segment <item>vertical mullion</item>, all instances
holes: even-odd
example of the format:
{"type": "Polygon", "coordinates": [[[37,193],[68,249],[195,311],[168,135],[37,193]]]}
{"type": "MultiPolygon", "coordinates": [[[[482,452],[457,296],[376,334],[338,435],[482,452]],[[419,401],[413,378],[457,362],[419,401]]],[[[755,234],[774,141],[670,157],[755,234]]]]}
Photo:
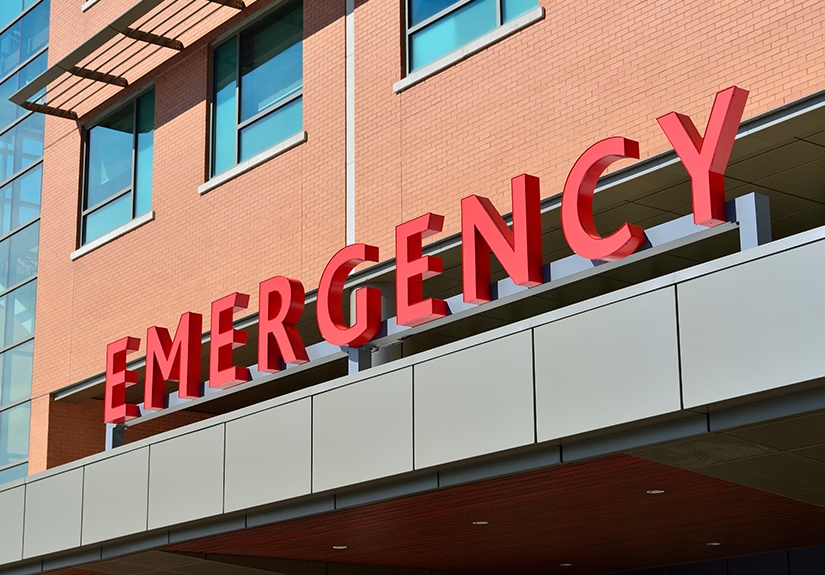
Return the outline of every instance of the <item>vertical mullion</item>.
{"type": "Polygon", "coordinates": [[[405,34],[406,68],[405,73],[409,74],[411,70],[411,37],[409,32],[410,26],[410,14],[411,10],[410,5],[411,0],[405,0],[405,16],[404,14],[405,22],[405,34]]]}
{"type": "Polygon", "coordinates": [[[497,18],[496,26],[498,27],[502,26],[503,22],[503,4],[504,0],[497,0],[496,7],[496,20],[497,18]]]}
{"type": "Polygon", "coordinates": [[[132,159],[132,168],[131,189],[130,193],[131,197],[131,219],[135,219],[136,205],[136,189],[137,169],[138,125],[138,98],[135,98],[132,104],[133,108],[133,136],[132,159]]]}
{"type": "Polygon", "coordinates": [[[240,33],[235,37],[236,47],[236,93],[235,97],[236,107],[236,127],[235,131],[236,159],[236,164],[240,162],[240,121],[241,99],[241,74],[240,70],[241,66],[241,58],[240,33]]]}

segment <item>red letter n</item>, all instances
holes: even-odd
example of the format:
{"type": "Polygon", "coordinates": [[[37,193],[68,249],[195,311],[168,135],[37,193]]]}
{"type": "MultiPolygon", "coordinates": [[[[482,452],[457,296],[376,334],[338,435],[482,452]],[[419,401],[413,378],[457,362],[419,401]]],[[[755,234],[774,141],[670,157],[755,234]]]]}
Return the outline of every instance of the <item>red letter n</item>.
{"type": "Polygon", "coordinates": [[[527,287],[533,287],[542,284],[542,252],[539,178],[524,174],[511,180],[513,219],[513,230],[509,229],[488,198],[472,195],[461,200],[463,287],[465,302],[478,304],[490,302],[490,251],[494,254],[515,284],[527,287]]]}
{"type": "Polygon", "coordinates": [[[160,410],[165,408],[166,390],[166,381],[179,381],[179,397],[184,398],[195,398],[200,396],[202,314],[187,312],[181,316],[176,332],[174,342],[170,337],[168,329],[160,327],[150,327],[147,331],[147,344],[144,409],[160,410]]]}

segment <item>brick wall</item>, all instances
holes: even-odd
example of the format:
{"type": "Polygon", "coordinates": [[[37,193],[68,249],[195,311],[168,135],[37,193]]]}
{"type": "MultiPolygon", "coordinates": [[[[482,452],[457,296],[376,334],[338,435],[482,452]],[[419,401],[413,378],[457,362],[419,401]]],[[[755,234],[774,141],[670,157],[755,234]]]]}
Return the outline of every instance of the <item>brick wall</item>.
{"type": "MultiPolygon", "coordinates": [[[[402,77],[401,1],[397,0],[359,0],[355,11],[356,117],[356,238],[380,246],[382,259],[394,257],[393,226],[430,210],[446,216],[445,234],[459,230],[459,199],[471,193],[489,196],[501,212],[509,211],[509,178],[524,172],[541,177],[544,197],[559,191],[570,167],[587,146],[604,137],[620,135],[639,140],[643,158],[670,148],[655,119],[674,109],[691,116],[702,131],[717,90],[736,84],[752,92],[744,115],[748,118],[822,89],[823,53],[819,36],[825,22],[825,4],[809,1],[672,2],[667,0],[542,2],[545,19],[397,95],[391,86],[402,77]]],[[[251,310],[257,309],[257,283],[276,274],[292,275],[313,289],[328,257],[343,245],[345,230],[345,51],[344,2],[305,1],[304,124],[309,141],[200,197],[195,190],[205,179],[208,140],[209,40],[239,20],[242,14],[145,77],[155,80],[157,104],[153,202],[156,220],[73,262],[68,257],[75,248],[80,177],[80,131],[71,121],[50,119],[47,124],[30,468],[33,473],[69,456],[51,454],[60,444],[61,418],[50,414],[49,392],[104,370],[106,344],[127,334],[143,338],[148,325],[175,327],[182,311],[199,311],[209,323],[209,302],[235,290],[252,294],[251,310]]],[[[108,0],[83,16],[74,2],[53,0],[51,62],[132,2],[108,0]]],[[[250,11],[267,3],[257,0],[250,11]]]]}

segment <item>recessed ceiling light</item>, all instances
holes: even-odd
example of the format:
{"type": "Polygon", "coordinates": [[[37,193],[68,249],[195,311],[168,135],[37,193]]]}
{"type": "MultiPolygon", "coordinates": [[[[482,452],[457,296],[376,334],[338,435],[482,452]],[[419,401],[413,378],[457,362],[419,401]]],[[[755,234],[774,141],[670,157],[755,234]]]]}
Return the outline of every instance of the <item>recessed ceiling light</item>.
{"type": "Polygon", "coordinates": [[[663,494],[664,492],[664,490],[658,489],[649,489],[651,490],[647,490],[646,493],[651,494],[663,494]]]}
{"type": "Polygon", "coordinates": [[[338,550],[342,550],[347,549],[347,546],[345,545],[335,545],[334,544],[333,549],[338,550]]]}
{"type": "Polygon", "coordinates": [[[571,567],[574,566],[570,563],[561,563],[560,566],[563,567],[571,567]]]}
{"type": "Polygon", "coordinates": [[[721,543],[719,542],[708,542],[707,545],[710,546],[721,546],[721,543]]]}
{"type": "Polygon", "coordinates": [[[487,525],[488,523],[488,521],[473,521],[472,524],[475,525],[487,525]]]}

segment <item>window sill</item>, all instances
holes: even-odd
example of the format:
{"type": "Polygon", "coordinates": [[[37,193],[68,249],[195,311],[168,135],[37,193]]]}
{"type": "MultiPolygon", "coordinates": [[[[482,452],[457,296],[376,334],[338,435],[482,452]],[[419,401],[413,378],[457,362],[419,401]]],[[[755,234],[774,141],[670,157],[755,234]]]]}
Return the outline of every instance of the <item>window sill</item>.
{"type": "Polygon", "coordinates": [[[81,12],[85,12],[97,3],[100,1],[98,0],[87,0],[81,7],[81,12]]]}
{"type": "Polygon", "coordinates": [[[530,11],[486,34],[453,52],[409,74],[404,78],[393,85],[394,92],[399,93],[480,51],[485,48],[513,34],[538,21],[544,19],[545,13],[543,7],[538,7],[530,11]]]}
{"type": "Polygon", "coordinates": [[[198,187],[198,193],[202,195],[269,160],[293,148],[307,140],[307,133],[304,130],[290,137],[276,145],[220,174],[215,176],[203,184],[198,187]]]}
{"type": "Polygon", "coordinates": [[[153,220],[154,218],[154,212],[150,211],[117,228],[95,240],[81,247],[70,254],[70,257],[73,261],[90,252],[95,250],[104,245],[153,220]]]}

